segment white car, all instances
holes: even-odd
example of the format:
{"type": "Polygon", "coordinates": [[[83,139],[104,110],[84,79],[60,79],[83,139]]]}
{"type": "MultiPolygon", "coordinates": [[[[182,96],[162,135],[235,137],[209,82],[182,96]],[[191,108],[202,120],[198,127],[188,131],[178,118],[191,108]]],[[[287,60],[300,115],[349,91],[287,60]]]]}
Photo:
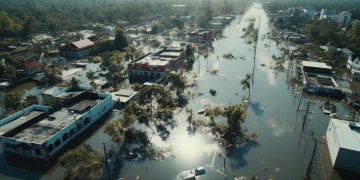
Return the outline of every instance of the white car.
{"type": "Polygon", "coordinates": [[[199,175],[206,173],[204,172],[206,171],[204,167],[198,167],[194,169],[190,172],[196,176],[199,175]]]}

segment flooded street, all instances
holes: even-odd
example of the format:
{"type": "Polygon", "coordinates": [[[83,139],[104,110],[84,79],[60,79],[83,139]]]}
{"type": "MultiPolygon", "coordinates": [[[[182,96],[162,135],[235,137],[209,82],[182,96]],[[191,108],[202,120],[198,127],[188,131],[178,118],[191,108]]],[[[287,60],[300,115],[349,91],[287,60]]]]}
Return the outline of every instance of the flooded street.
{"type": "MultiPolygon", "coordinates": [[[[170,131],[156,131],[151,141],[154,148],[159,151],[163,150],[164,158],[159,160],[146,160],[124,161],[119,166],[112,156],[109,163],[113,179],[125,178],[133,180],[138,176],[142,179],[180,180],[196,167],[204,166],[207,172],[196,179],[207,180],[234,179],[233,175],[250,177],[254,175],[261,179],[302,179],[308,165],[314,144],[311,138],[313,133],[318,136],[319,141],[323,141],[330,117],[322,113],[321,107],[324,102],[325,98],[312,97],[314,104],[309,109],[308,117],[302,132],[302,118],[304,114],[305,103],[310,101],[308,96],[304,95],[299,111],[297,111],[301,95],[296,95],[286,81],[290,75],[287,71],[283,72],[278,72],[268,67],[276,65],[271,55],[280,56],[281,52],[275,42],[266,38],[262,40],[263,35],[270,31],[269,19],[260,4],[254,4],[244,15],[233,20],[231,24],[224,29],[224,38],[213,42],[214,51],[210,52],[208,57],[200,56],[193,66],[193,70],[185,75],[190,79],[195,79],[198,86],[185,90],[185,94],[194,94],[187,106],[195,111],[217,106],[224,107],[235,104],[243,104],[242,97],[248,97],[248,90],[243,90],[240,80],[248,73],[252,73],[254,67],[254,81],[247,110],[247,117],[243,126],[244,132],[254,132],[258,134],[256,146],[249,143],[241,144],[236,148],[231,157],[226,157],[225,149],[209,131],[209,129],[198,127],[194,129],[190,129],[185,110],[178,110],[175,114],[175,123],[170,131]],[[254,52],[254,44],[246,44],[244,39],[240,37],[245,33],[241,30],[247,27],[248,23],[247,18],[255,18],[256,28],[260,23],[260,28],[255,65],[253,60],[254,52]],[[230,52],[236,57],[243,57],[230,60],[222,57],[230,52]],[[216,90],[218,94],[211,96],[209,92],[210,88],[216,90]],[[212,75],[206,72],[210,70],[218,70],[218,74],[212,75]],[[265,42],[271,47],[265,47],[265,42]]],[[[64,178],[64,170],[57,164],[45,174],[29,171],[11,166],[8,166],[3,152],[0,147],[0,179],[46,179],[52,180],[64,178]]],[[[83,138],[82,142],[89,143],[92,147],[97,148],[103,153],[102,142],[111,143],[108,136],[103,134],[103,124],[94,124],[92,134],[85,134],[90,138],[83,138]]],[[[350,115],[340,101],[332,101],[337,107],[338,113],[342,115],[350,115]]],[[[314,165],[312,179],[321,179],[322,176],[318,166],[314,165]]],[[[89,84],[84,71],[80,71],[77,75],[83,85],[89,84]]],[[[31,83],[25,85],[26,93],[36,95],[38,93],[29,90],[36,85],[31,83]]],[[[107,120],[119,119],[119,111],[115,110],[107,120]]],[[[96,71],[98,64],[88,64],[86,68],[96,71]]],[[[204,115],[195,114],[195,119],[207,119],[204,115]]],[[[216,119],[225,123],[225,119],[216,119]]],[[[317,154],[315,160],[320,161],[317,154]]],[[[143,128],[150,133],[150,129],[143,128]]],[[[102,171],[106,172],[106,165],[102,171]]],[[[104,179],[108,179],[105,172],[104,179]]],[[[287,67],[287,61],[283,66],[287,67]]],[[[295,72],[292,77],[296,76],[295,72]]]]}

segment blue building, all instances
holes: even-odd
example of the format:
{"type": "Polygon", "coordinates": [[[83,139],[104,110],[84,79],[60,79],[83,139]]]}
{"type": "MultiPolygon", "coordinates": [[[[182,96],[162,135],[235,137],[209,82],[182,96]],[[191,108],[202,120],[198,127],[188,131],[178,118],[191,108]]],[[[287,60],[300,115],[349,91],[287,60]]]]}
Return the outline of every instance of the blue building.
{"type": "Polygon", "coordinates": [[[70,87],[62,90],[54,94],[54,98],[61,98],[63,101],[62,106],[58,107],[52,107],[37,105],[33,105],[18,112],[0,121],[0,137],[3,149],[7,153],[12,153],[33,158],[42,159],[47,159],[55,154],[66,144],[76,137],[106,113],[113,108],[112,96],[109,94],[95,93],[87,91],[88,87],[81,87],[74,89],[70,87]]]}

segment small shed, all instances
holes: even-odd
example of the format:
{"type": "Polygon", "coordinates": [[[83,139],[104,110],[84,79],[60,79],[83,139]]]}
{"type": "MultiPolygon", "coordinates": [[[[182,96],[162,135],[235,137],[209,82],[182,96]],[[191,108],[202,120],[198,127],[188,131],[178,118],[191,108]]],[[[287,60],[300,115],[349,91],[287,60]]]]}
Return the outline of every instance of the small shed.
{"type": "Polygon", "coordinates": [[[360,124],[358,123],[335,119],[330,119],[330,120],[326,134],[327,145],[329,150],[331,161],[334,168],[337,168],[360,173],[360,163],[358,163],[357,159],[360,159],[360,124]]]}
{"type": "Polygon", "coordinates": [[[134,91],[130,89],[119,89],[121,90],[111,93],[114,104],[122,105],[126,105],[127,104],[131,101],[137,96],[138,92],[139,91],[134,91]]]}

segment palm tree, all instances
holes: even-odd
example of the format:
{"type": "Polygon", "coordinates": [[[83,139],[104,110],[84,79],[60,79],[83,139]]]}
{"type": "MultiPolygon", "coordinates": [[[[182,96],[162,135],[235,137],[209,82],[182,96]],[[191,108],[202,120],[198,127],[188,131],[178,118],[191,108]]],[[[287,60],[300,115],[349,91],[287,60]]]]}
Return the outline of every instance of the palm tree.
{"type": "Polygon", "coordinates": [[[95,92],[96,90],[97,92],[98,86],[93,79],[92,81],[91,79],[90,85],[95,92]]]}
{"type": "Polygon", "coordinates": [[[4,97],[5,107],[8,108],[12,109],[16,111],[21,107],[22,98],[21,97],[20,93],[16,92],[14,92],[10,91],[10,92],[5,93],[4,97]]]}
{"type": "Polygon", "coordinates": [[[93,80],[94,78],[95,72],[94,72],[90,70],[89,72],[86,72],[86,76],[89,80],[93,80]]]}
{"type": "Polygon", "coordinates": [[[75,89],[79,87],[80,81],[81,80],[79,80],[74,77],[72,77],[72,79],[70,83],[72,88],[75,89]]]}
{"type": "Polygon", "coordinates": [[[16,68],[14,66],[7,64],[6,63],[4,71],[4,75],[12,79],[15,79],[16,77],[16,68]]]}
{"type": "Polygon", "coordinates": [[[251,73],[247,73],[245,77],[245,79],[244,77],[241,81],[241,85],[243,86],[243,90],[244,90],[248,89],[249,91],[249,95],[248,99],[250,99],[250,88],[252,77],[251,73]]]}

